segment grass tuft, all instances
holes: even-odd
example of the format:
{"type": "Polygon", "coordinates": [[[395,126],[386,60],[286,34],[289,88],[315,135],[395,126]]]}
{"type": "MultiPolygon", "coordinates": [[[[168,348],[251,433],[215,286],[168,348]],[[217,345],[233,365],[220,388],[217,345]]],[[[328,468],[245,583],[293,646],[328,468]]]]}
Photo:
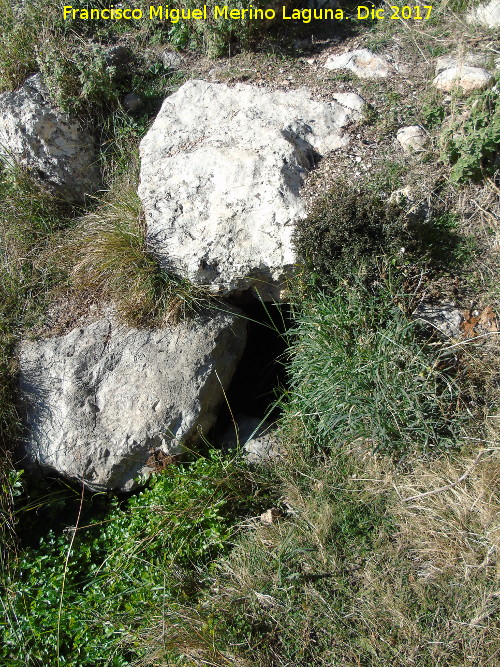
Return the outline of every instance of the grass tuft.
{"type": "Polygon", "coordinates": [[[166,321],[174,321],[193,312],[202,305],[205,297],[201,290],[194,287],[188,281],[163,271],[155,258],[147,248],[145,236],[145,225],[141,205],[132,183],[126,181],[106,195],[95,211],[88,213],[70,234],[64,247],[64,254],[70,265],[70,280],[73,287],[101,298],[113,301],[119,314],[128,324],[136,326],[154,326],[166,321]]]}

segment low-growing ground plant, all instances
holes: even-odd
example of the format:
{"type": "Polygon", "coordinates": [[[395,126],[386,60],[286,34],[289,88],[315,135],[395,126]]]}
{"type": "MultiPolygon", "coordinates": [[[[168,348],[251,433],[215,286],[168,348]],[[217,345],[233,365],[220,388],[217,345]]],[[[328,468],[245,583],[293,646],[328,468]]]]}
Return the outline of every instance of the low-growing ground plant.
{"type": "Polygon", "coordinates": [[[291,333],[289,402],[284,404],[285,414],[303,421],[305,432],[314,433],[319,447],[331,448],[349,446],[359,438],[375,451],[383,451],[398,458],[419,450],[428,454],[456,446],[459,436],[459,394],[451,373],[454,361],[453,355],[440,354],[425,346],[420,340],[417,323],[410,320],[405,312],[405,298],[388,280],[384,283],[370,287],[351,281],[341,281],[337,289],[326,294],[318,293],[302,303],[295,328],[291,333]]]}
{"type": "Polygon", "coordinates": [[[297,225],[294,237],[296,249],[306,271],[317,287],[328,289],[337,285],[339,276],[346,278],[353,272],[359,277],[362,273],[366,283],[378,279],[381,260],[389,257],[401,267],[411,272],[411,266],[430,266],[439,270],[455,268],[460,262],[469,240],[460,235],[456,221],[458,216],[439,204],[427,211],[406,214],[404,197],[389,199],[380,195],[382,174],[375,174],[370,181],[359,187],[340,181],[315,201],[308,217],[297,225]]]}
{"type": "Polygon", "coordinates": [[[256,510],[263,501],[253,495],[252,475],[247,465],[213,453],[207,458],[200,458],[188,465],[170,465],[152,479],[148,487],[124,502],[114,499],[109,510],[85,526],[79,522],[80,510],[74,518],[75,523],[58,534],[50,533],[43,538],[38,546],[25,548],[19,561],[15,579],[10,580],[2,599],[5,616],[0,628],[2,635],[0,654],[2,664],[11,667],[30,665],[129,665],[149,648],[140,639],[168,609],[172,613],[195,594],[200,584],[200,569],[228,550],[234,531],[235,518],[256,510]]]}
{"type": "Polygon", "coordinates": [[[456,183],[465,183],[471,180],[476,181],[495,172],[495,163],[500,147],[500,106],[498,102],[498,91],[492,89],[475,95],[469,98],[461,113],[451,116],[440,137],[441,158],[445,163],[450,165],[450,180],[456,183]]]}

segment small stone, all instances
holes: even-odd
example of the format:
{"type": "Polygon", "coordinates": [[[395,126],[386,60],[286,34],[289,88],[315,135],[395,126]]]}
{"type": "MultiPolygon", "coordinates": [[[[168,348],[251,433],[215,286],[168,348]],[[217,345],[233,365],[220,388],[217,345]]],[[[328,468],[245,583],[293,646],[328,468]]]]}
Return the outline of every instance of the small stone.
{"type": "Polygon", "coordinates": [[[427,134],[422,127],[416,125],[400,128],[398,131],[396,136],[397,140],[400,144],[405,152],[415,152],[422,151],[427,141],[427,134]]]}
{"type": "Polygon", "coordinates": [[[450,92],[456,88],[461,88],[463,92],[472,92],[478,90],[484,90],[492,86],[495,80],[492,74],[480,67],[460,66],[449,68],[443,71],[434,79],[433,84],[438,90],[445,92],[450,92]]]}
{"type": "Polygon", "coordinates": [[[143,101],[139,96],[134,93],[128,93],[123,99],[123,106],[127,112],[133,113],[139,111],[143,106],[143,101]]]}
{"type": "Polygon", "coordinates": [[[433,305],[427,304],[421,304],[415,312],[415,316],[419,319],[428,324],[437,331],[447,337],[454,338],[458,338],[461,333],[460,325],[461,325],[463,318],[461,311],[452,304],[444,302],[442,303],[433,305]]]}
{"type": "Polygon", "coordinates": [[[361,49],[330,56],[325,63],[324,67],[329,70],[348,69],[361,78],[384,78],[395,72],[394,69],[390,64],[388,60],[382,56],[373,53],[367,49],[361,49]]]}
{"type": "Polygon", "coordinates": [[[166,68],[174,69],[178,69],[182,65],[183,59],[181,55],[177,52],[166,49],[162,54],[161,57],[163,64],[166,68]]]}
{"type": "MultiPolygon", "coordinates": [[[[343,93],[334,93],[332,96],[334,100],[346,108],[350,110],[362,113],[366,105],[365,101],[362,97],[355,93],[351,92],[347,92],[343,93]]],[[[360,135],[357,135],[357,138],[360,138],[360,135]]]]}
{"type": "Polygon", "coordinates": [[[279,444],[275,431],[271,423],[263,421],[258,418],[241,414],[236,417],[236,426],[233,424],[227,428],[221,436],[216,441],[216,445],[225,451],[235,449],[239,446],[243,448],[244,454],[247,461],[252,464],[256,464],[267,463],[283,455],[283,451],[279,444]]]}
{"type": "Polygon", "coordinates": [[[260,515],[260,522],[266,525],[271,525],[275,523],[277,518],[278,518],[282,515],[279,510],[275,508],[271,508],[260,515]]]}

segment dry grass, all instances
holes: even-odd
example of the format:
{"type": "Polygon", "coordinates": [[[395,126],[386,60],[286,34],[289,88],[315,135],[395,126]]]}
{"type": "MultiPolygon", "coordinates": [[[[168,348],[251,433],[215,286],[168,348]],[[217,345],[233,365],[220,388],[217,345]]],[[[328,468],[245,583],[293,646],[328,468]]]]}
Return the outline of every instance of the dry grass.
{"type": "Polygon", "coordinates": [[[486,453],[483,459],[446,460],[430,467],[419,466],[408,479],[396,485],[401,501],[395,513],[400,523],[400,539],[409,545],[409,551],[413,559],[419,563],[419,576],[430,579],[446,575],[456,577],[465,581],[483,572],[500,582],[500,448],[495,451],[486,453]]]}
{"type": "Polygon", "coordinates": [[[154,326],[166,321],[174,321],[186,315],[202,303],[204,295],[186,281],[169,274],[160,269],[158,262],[148,249],[145,236],[145,224],[141,204],[132,181],[124,180],[106,195],[95,210],[85,215],[63,244],[63,257],[68,266],[72,286],[81,292],[94,294],[96,301],[111,300],[124,321],[134,326],[154,326]]]}

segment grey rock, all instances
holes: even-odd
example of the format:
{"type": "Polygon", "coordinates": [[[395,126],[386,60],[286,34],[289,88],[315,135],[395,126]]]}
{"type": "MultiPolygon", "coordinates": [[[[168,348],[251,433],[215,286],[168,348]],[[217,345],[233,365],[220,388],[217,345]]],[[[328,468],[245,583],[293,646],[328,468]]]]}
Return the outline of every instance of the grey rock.
{"type": "Polygon", "coordinates": [[[342,130],[354,120],[361,118],[361,113],[335,102],[320,102],[313,100],[308,90],[274,91],[242,84],[234,86],[191,80],[166,99],[153,125],[141,143],[141,170],[139,191],[146,217],[148,240],[163,265],[221,295],[237,294],[252,288],[265,300],[280,299],[284,284],[293,271],[296,261],[292,238],[295,223],[306,216],[306,206],[300,194],[305,177],[314,167],[318,156],[347,145],[350,136],[342,130]]]}
{"type": "Polygon", "coordinates": [[[86,194],[93,194],[101,185],[94,142],[92,136],[74,119],[57,109],[51,102],[40,74],[30,77],[17,91],[0,95],[0,151],[7,160],[17,160],[43,179],[52,190],[67,200],[80,202],[84,200],[86,194]]]}
{"type": "Polygon", "coordinates": [[[171,50],[167,49],[162,52],[161,57],[162,62],[165,67],[173,70],[178,69],[182,66],[183,62],[183,57],[178,53],[171,50]]]}
{"type": "Polygon", "coordinates": [[[450,303],[445,302],[437,304],[420,304],[414,314],[417,318],[429,324],[431,327],[447,337],[454,338],[460,337],[461,331],[460,326],[463,320],[462,312],[450,303]]]}
{"type": "Polygon", "coordinates": [[[236,314],[219,312],[211,318],[202,317],[173,326],[154,330],[136,329],[117,324],[112,315],[59,337],[23,343],[20,349],[20,397],[28,433],[23,448],[23,465],[57,473],[84,484],[92,490],[118,489],[131,490],[138,475],[146,476],[152,471],[147,460],[160,454],[172,456],[196,445],[202,433],[206,434],[215,422],[217,412],[246,342],[246,320],[236,314]]]}
{"type": "Polygon", "coordinates": [[[373,53],[367,49],[361,49],[330,56],[323,67],[330,70],[345,69],[349,70],[361,78],[385,78],[395,73],[395,69],[385,57],[373,53]]]}
{"type": "Polygon", "coordinates": [[[418,152],[423,150],[428,139],[427,134],[423,128],[419,126],[409,126],[398,129],[396,136],[397,140],[405,152],[418,152]]]}
{"type": "Polygon", "coordinates": [[[236,419],[236,426],[230,425],[218,440],[218,445],[223,449],[228,450],[237,448],[239,444],[245,453],[245,457],[249,462],[254,464],[267,462],[279,457],[283,454],[282,449],[279,444],[275,431],[275,427],[270,423],[251,416],[243,415],[239,415],[236,419]]]}
{"type": "Polygon", "coordinates": [[[493,85],[495,81],[494,76],[483,68],[467,66],[456,66],[444,70],[435,77],[433,84],[438,90],[445,92],[450,92],[456,88],[460,88],[464,93],[487,89],[493,85]]]}
{"type": "Polygon", "coordinates": [[[137,94],[133,93],[128,93],[130,94],[125,95],[123,99],[123,106],[128,113],[133,113],[139,111],[143,106],[143,102],[141,98],[137,94]]]}

